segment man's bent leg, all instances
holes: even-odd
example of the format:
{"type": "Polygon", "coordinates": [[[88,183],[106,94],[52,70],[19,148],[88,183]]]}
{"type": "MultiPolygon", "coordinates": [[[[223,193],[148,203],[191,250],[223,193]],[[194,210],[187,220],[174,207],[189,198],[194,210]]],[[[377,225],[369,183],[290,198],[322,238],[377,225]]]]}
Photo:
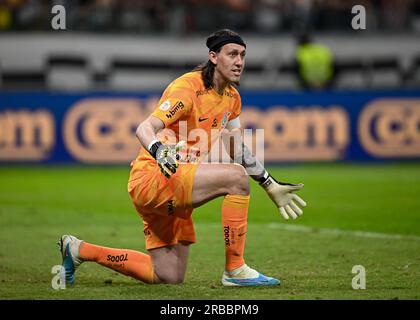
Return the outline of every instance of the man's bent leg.
{"type": "Polygon", "coordinates": [[[79,250],[79,256],[84,261],[93,261],[108,268],[146,283],[154,283],[155,281],[152,259],[151,256],[140,252],[128,249],[118,249],[105,247],[91,244],[86,242],[81,242],[79,250]]]}
{"type": "Polygon", "coordinates": [[[196,242],[195,233],[191,215],[193,209],[191,204],[193,182],[197,165],[189,164],[182,164],[174,175],[169,179],[163,176],[159,170],[144,170],[138,179],[129,183],[128,187],[130,196],[137,211],[143,220],[145,244],[153,264],[155,278],[153,283],[180,283],[184,280],[186,269],[189,249],[189,245],[196,242]]]}
{"type": "Polygon", "coordinates": [[[244,253],[247,225],[247,215],[249,203],[249,184],[248,177],[242,166],[231,164],[203,164],[198,167],[195,177],[193,189],[193,206],[199,205],[221,195],[225,196],[222,206],[222,223],[226,257],[226,263],[225,270],[231,271],[240,267],[245,263],[243,257],[244,253]]]}
{"type": "Polygon", "coordinates": [[[245,243],[247,228],[247,215],[249,203],[249,196],[239,195],[226,195],[222,204],[222,223],[225,248],[226,260],[225,270],[230,271],[234,270],[245,264],[244,255],[245,243]]]}
{"type": "Polygon", "coordinates": [[[249,286],[278,285],[280,281],[271,277],[267,277],[246,265],[243,259],[247,226],[247,214],[249,203],[249,179],[243,167],[235,164],[203,164],[198,167],[196,174],[193,188],[192,203],[195,208],[219,196],[225,196],[222,206],[222,220],[226,254],[226,264],[225,271],[222,278],[222,284],[226,286],[249,286]]]}
{"type": "Polygon", "coordinates": [[[63,235],[60,241],[60,245],[63,257],[63,264],[66,274],[66,281],[70,284],[74,284],[74,274],[77,268],[82,262],[91,261],[133,278],[149,284],[166,283],[171,284],[182,283],[184,280],[189,252],[189,248],[190,242],[181,241],[175,245],[153,249],[149,250],[150,255],[128,249],[118,249],[105,247],[92,244],[68,235],[63,235]]]}

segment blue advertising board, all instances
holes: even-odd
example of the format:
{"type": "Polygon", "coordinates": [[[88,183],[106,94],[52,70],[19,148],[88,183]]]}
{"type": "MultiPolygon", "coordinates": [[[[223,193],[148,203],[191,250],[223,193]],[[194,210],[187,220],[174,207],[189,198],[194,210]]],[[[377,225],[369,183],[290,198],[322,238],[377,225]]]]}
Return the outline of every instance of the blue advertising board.
{"type": "MultiPolygon", "coordinates": [[[[409,159],[420,159],[420,91],[303,92],[299,93],[269,92],[252,92],[241,90],[243,110],[240,117],[243,128],[264,129],[265,161],[270,163],[293,162],[358,160],[363,161],[409,159]]],[[[136,127],[156,108],[160,94],[156,92],[132,93],[57,93],[43,92],[11,93],[3,92],[0,96],[0,162],[7,163],[21,162],[58,163],[76,162],[97,164],[106,163],[129,163],[136,155],[140,146],[135,134],[136,127]]]]}

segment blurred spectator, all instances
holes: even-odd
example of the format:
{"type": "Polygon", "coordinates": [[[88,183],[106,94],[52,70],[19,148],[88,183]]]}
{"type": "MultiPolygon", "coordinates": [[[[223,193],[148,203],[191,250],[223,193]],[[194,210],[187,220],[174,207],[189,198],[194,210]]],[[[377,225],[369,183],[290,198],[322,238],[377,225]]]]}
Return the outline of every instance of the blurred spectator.
{"type": "MultiPolygon", "coordinates": [[[[250,21],[251,10],[250,12],[251,4],[251,0],[225,0],[225,5],[227,10],[223,10],[222,18],[223,24],[229,28],[233,28],[239,31],[246,31],[251,25],[250,21]]],[[[219,28],[219,25],[215,28],[215,29],[219,28]]]]}
{"type": "Polygon", "coordinates": [[[366,6],[368,31],[399,31],[416,30],[418,26],[418,0],[158,0],[154,1],[146,0],[0,0],[0,31],[33,30],[41,30],[50,31],[51,8],[55,4],[65,5],[68,22],[68,30],[74,30],[98,32],[137,32],[146,33],[165,32],[179,34],[206,32],[224,26],[236,30],[265,33],[271,33],[308,30],[347,31],[351,32],[352,7],[356,4],[366,6]]]}
{"type": "Polygon", "coordinates": [[[411,11],[413,17],[411,20],[411,26],[415,32],[420,32],[420,1],[418,0],[417,1],[413,1],[413,7],[411,11]]]}
{"type": "Polygon", "coordinates": [[[382,0],[382,14],[385,26],[388,30],[399,31],[404,29],[408,26],[409,20],[409,5],[410,5],[409,1],[393,0],[382,0]]]}
{"type": "Polygon", "coordinates": [[[339,0],[322,0],[317,2],[316,13],[314,17],[316,20],[315,28],[321,30],[328,30],[332,29],[339,30],[351,30],[351,23],[352,17],[351,10],[353,5],[360,3],[354,3],[354,1],[346,0],[347,1],[339,0]]]}
{"type": "Polygon", "coordinates": [[[0,4],[0,30],[6,30],[11,29],[12,21],[12,13],[11,9],[7,6],[0,4]]]}
{"type": "Polygon", "coordinates": [[[303,88],[308,89],[321,89],[328,88],[331,83],[333,75],[333,58],[329,48],[321,44],[313,42],[308,33],[304,33],[298,37],[298,43],[296,53],[297,70],[299,79],[303,88]]]}
{"type": "Polygon", "coordinates": [[[254,23],[257,30],[261,32],[269,33],[278,32],[280,29],[282,23],[281,4],[282,0],[263,0],[257,1],[254,5],[254,23]]]}
{"type": "Polygon", "coordinates": [[[127,32],[133,31],[138,32],[142,30],[151,30],[151,24],[148,18],[145,13],[141,10],[141,4],[134,0],[129,1],[119,2],[117,6],[117,10],[118,14],[117,23],[120,27],[122,31],[129,31],[127,32]]]}
{"type": "Polygon", "coordinates": [[[89,29],[96,31],[110,31],[114,24],[114,16],[116,4],[116,0],[96,0],[92,11],[90,12],[88,22],[89,20],[89,29]]]}
{"type": "Polygon", "coordinates": [[[314,1],[312,0],[293,0],[293,9],[294,13],[293,18],[293,29],[299,32],[313,28],[312,27],[312,13],[314,1]]]}

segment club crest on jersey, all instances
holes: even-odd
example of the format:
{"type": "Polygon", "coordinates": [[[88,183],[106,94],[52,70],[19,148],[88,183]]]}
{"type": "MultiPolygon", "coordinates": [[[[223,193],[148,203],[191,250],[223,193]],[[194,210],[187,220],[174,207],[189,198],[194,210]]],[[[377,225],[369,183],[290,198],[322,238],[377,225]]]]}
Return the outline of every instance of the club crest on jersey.
{"type": "Polygon", "coordinates": [[[231,114],[230,112],[226,112],[226,114],[225,112],[221,123],[221,129],[224,129],[226,126],[228,122],[230,114],[231,114]]]}
{"type": "Polygon", "coordinates": [[[159,109],[163,111],[167,111],[171,106],[171,104],[169,100],[167,100],[163,102],[159,107],[159,109]]]}

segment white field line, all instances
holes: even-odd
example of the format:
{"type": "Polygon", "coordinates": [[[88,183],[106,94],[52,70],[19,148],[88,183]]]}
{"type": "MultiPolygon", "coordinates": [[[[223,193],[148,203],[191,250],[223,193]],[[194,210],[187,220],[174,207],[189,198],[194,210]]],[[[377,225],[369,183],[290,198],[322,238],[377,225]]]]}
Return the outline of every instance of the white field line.
{"type": "MultiPolygon", "coordinates": [[[[420,236],[393,234],[382,233],[366,231],[348,230],[339,229],[333,228],[323,228],[311,227],[299,225],[292,225],[277,223],[267,223],[265,224],[256,224],[259,225],[264,226],[270,229],[275,229],[289,231],[294,232],[309,233],[313,233],[335,235],[356,237],[363,238],[371,238],[389,240],[411,240],[420,241],[420,236]]],[[[199,227],[203,226],[204,228],[209,226],[214,227],[221,227],[221,225],[216,223],[196,223],[195,225],[199,227]]]]}
{"type": "MultiPolygon", "coordinates": [[[[264,226],[270,229],[275,229],[293,232],[310,233],[349,236],[363,238],[369,238],[389,240],[409,240],[420,241],[420,236],[408,235],[382,233],[366,231],[348,230],[333,228],[321,228],[298,225],[294,225],[281,223],[256,223],[257,225],[264,226]]],[[[209,222],[198,222],[193,224],[199,228],[206,228],[210,227],[215,228],[221,228],[221,223],[209,222]]],[[[34,206],[41,211],[66,211],[73,214],[76,210],[70,209],[55,209],[50,207],[34,206]]],[[[10,205],[0,205],[0,208],[17,208],[24,209],[25,207],[10,205]]],[[[96,214],[100,214],[100,212],[92,212],[90,209],[89,212],[96,214]]]]}
{"type": "Polygon", "coordinates": [[[314,233],[326,234],[335,235],[344,235],[365,238],[388,239],[392,240],[396,239],[413,240],[420,241],[420,236],[393,234],[382,233],[366,231],[348,230],[339,229],[331,228],[320,228],[310,227],[298,225],[290,225],[275,223],[270,223],[266,225],[268,228],[299,232],[314,233]]]}

